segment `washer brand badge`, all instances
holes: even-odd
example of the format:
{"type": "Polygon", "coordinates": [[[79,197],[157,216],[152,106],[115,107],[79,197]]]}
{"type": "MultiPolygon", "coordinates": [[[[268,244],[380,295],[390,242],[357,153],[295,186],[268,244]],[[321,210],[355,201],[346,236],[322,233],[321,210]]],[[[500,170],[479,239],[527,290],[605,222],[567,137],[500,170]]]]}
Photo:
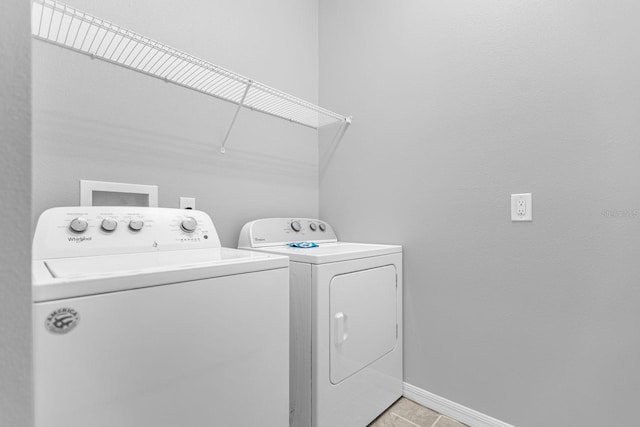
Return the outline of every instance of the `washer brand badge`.
{"type": "Polygon", "coordinates": [[[86,241],[91,241],[92,239],[92,237],[86,237],[82,236],[84,237],[68,237],[68,241],[71,242],[80,243],[86,241]]]}
{"type": "Polygon", "coordinates": [[[259,237],[254,237],[254,241],[264,241],[267,239],[259,237]]]}
{"type": "Polygon", "coordinates": [[[64,334],[75,328],[79,321],[80,317],[76,310],[69,308],[61,308],[56,310],[49,315],[46,320],[46,328],[51,332],[58,334],[64,334]]]}

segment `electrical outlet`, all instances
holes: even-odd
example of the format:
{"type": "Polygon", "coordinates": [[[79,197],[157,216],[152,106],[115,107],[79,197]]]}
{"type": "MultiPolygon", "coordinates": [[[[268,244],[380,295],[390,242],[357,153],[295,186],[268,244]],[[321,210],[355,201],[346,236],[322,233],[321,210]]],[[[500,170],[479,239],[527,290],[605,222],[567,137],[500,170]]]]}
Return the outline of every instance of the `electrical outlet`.
{"type": "Polygon", "coordinates": [[[180,209],[195,209],[195,198],[185,197],[180,197],[180,209]]]}
{"type": "Polygon", "coordinates": [[[511,217],[512,221],[532,221],[532,193],[525,193],[521,194],[511,194],[511,217]]]}

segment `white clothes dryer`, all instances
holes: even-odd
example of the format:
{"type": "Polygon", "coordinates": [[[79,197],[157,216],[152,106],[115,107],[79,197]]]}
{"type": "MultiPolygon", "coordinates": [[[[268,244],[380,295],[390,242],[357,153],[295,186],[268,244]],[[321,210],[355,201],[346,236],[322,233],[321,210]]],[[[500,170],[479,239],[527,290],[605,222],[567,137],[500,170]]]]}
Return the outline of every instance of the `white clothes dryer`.
{"type": "Polygon", "coordinates": [[[291,425],[295,427],[365,427],[402,395],[403,383],[402,347],[402,246],[339,242],[331,226],[325,222],[314,219],[271,218],[258,220],[245,224],[239,238],[239,248],[284,255],[290,258],[291,321],[291,348],[290,397],[291,425]],[[289,247],[290,242],[314,241],[318,247],[289,247]]]}
{"type": "Polygon", "coordinates": [[[36,427],[183,427],[264,425],[279,427],[287,424],[289,402],[288,389],[289,319],[288,258],[221,247],[214,225],[207,213],[192,210],[128,207],[67,207],[50,209],[41,215],[35,232],[33,250],[33,307],[35,422],[36,427]]]}

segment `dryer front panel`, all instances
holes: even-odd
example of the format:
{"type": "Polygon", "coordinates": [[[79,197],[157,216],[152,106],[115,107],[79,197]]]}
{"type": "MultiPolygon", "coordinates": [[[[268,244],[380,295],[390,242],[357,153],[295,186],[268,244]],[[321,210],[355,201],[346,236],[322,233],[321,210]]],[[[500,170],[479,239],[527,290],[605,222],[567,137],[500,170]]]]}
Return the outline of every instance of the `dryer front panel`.
{"type": "Polygon", "coordinates": [[[361,370],[390,352],[395,348],[397,341],[397,297],[397,272],[394,264],[334,276],[330,283],[329,295],[330,305],[329,329],[330,333],[330,381],[335,385],[361,370]]]}

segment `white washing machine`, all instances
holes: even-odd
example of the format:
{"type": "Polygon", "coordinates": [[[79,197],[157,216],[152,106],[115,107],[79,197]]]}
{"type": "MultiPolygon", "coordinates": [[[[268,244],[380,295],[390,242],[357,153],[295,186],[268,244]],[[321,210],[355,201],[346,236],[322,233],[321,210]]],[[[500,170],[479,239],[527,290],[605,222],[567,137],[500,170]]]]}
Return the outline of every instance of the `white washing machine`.
{"type": "Polygon", "coordinates": [[[221,247],[214,225],[206,212],[172,209],[125,207],[69,207],[49,209],[41,215],[35,233],[33,249],[33,288],[35,412],[36,427],[126,427],[283,426],[288,423],[289,411],[289,317],[288,258],[221,247]]]}
{"type": "Polygon", "coordinates": [[[330,224],[314,219],[297,219],[273,218],[253,221],[244,225],[239,238],[239,247],[276,254],[286,255],[290,258],[291,320],[291,403],[291,425],[295,427],[365,427],[402,395],[402,246],[347,243],[339,242],[330,224]],[[320,246],[308,248],[289,247],[289,242],[312,241],[320,246]]]}

